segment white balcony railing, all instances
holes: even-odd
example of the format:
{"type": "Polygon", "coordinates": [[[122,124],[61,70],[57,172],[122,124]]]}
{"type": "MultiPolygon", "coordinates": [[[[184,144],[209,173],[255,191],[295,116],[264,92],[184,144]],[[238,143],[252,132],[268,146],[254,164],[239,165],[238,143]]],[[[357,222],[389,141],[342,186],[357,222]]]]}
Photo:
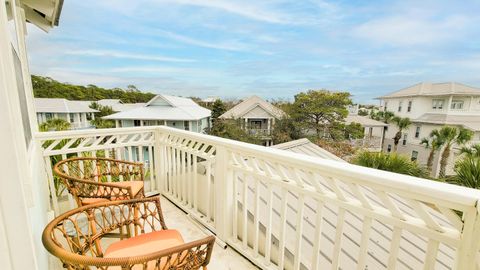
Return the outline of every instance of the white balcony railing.
{"type": "MultiPolygon", "coordinates": [[[[51,165],[51,157],[58,155],[62,158],[80,153],[91,155],[114,155],[118,158],[147,162],[150,175],[149,188],[157,190],[213,232],[218,237],[263,269],[409,269],[477,269],[476,259],[480,241],[480,222],[477,204],[480,198],[479,191],[431,181],[293,153],[166,127],[141,127],[118,129],[58,132],[37,134],[37,140],[45,145],[44,154],[47,165],[51,165]]],[[[54,208],[59,211],[56,193],[51,191],[54,208]]],[[[50,189],[55,191],[55,184],[50,170],[50,189]]]]}

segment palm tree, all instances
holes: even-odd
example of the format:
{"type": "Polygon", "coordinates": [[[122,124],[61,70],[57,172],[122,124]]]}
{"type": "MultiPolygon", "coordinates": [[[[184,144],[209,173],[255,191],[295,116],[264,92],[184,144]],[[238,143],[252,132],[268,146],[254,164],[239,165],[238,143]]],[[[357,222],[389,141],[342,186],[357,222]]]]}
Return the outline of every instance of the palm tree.
{"type": "Polygon", "coordinates": [[[394,121],[398,128],[398,130],[393,139],[394,141],[394,150],[396,153],[398,146],[398,144],[401,138],[403,131],[404,130],[409,128],[412,123],[411,122],[409,118],[393,117],[393,123],[394,121]]]}
{"type": "Polygon", "coordinates": [[[428,138],[424,138],[421,140],[421,144],[425,145],[426,148],[430,148],[430,151],[429,156],[427,162],[427,168],[430,173],[432,172],[433,162],[436,151],[440,149],[444,143],[443,139],[440,135],[438,129],[434,129],[430,134],[428,138]]]}
{"type": "Polygon", "coordinates": [[[480,144],[476,144],[469,147],[465,147],[465,146],[461,148],[460,152],[462,153],[460,154],[464,154],[468,157],[473,157],[480,158],[480,144]]]}
{"type": "Polygon", "coordinates": [[[362,166],[382,170],[404,174],[413,176],[422,177],[428,177],[428,172],[424,168],[418,165],[415,161],[411,161],[408,157],[395,153],[373,152],[368,152],[364,151],[357,154],[352,161],[352,163],[362,166]]]}
{"type": "Polygon", "coordinates": [[[70,123],[65,120],[58,118],[53,118],[55,119],[50,119],[43,123],[39,126],[39,130],[43,132],[48,131],[58,131],[69,130],[71,126],[70,123]]]}
{"type": "Polygon", "coordinates": [[[440,170],[439,177],[443,179],[446,175],[446,169],[450,155],[452,145],[455,143],[458,145],[463,145],[467,142],[471,140],[473,136],[473,132],[467,129],[463,128],[458,128],[449,126],[445,126],[440,129],[439,134],[443,141],[445,146],[441,155],[440,166],[440,170]]]}
{"type": "Polygon", "coordinates": [[[456,163],[454,168],[456,175],[447,181],[467,187],[479,189],[480,187],[480,158],[478,157],[467,156],[461,160],[456,163]]]}

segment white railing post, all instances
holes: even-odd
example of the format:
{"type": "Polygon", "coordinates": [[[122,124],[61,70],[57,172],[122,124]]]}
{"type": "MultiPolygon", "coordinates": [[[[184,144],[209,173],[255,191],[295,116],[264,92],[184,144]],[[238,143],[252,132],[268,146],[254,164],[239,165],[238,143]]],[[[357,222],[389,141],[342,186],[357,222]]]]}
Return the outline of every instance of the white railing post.
{"type": "Polygon", "coordinates": [[[156,185],[161,193],[165,192],[166,170],[166,159],[165,146],[162,142],[163,136],[165,136],[160,129],[156,129],[154,133],[155,137],[154,146],[154,151],[155,173],[155,180],[157,183],[156,185]]]}
{"type": "Polygon", "coordinates": [[[463,229],[461,233],[461,240],[459,248],[457,250],[457,258],[454,269],[471,270],[476,269],[476,258],[477,252],[476,248],[479,245],[475,242],[478,242],[479,229],[475,227],[480,226],[479,217],[479,213],[475,207],[470,209],[464,213],[464,220],[463,229]]]}
{"type": "Polygon", "coordinates": [[[231,237],[233,228],[232,219],[233,221],[233,212],[236,194],[232,194],[234,190],[233,185],[233,171],[229,167],[230,157],[227,149],[223,146],[217,146],[216,151],[214,173],[214,177],[215,215],[215,226],[217,237],[226,242],[231,237]]]}

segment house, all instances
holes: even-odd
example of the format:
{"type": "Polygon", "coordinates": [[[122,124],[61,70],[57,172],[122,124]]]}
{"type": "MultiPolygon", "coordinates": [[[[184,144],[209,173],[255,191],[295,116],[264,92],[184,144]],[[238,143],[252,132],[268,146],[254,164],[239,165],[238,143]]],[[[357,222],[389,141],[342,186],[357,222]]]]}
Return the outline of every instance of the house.
{"type": "Polygon", "coordinates": [[[73,101],[61,98],[35,98],[34,103],[37,119],[39,125],[51,119],[60,118],[70,123],[72,129],[84,129],[93,128],[90,121],[95,118],[94,113],[99,111],[90,108],[89,106],[90,102],[80,101],[73,101]]]}
{"type": "Polygon", "coordinates": [[[103,117],[105,119],[115,120],[117,127],[147,126],[162,125],[203,133],[205,129],[210,127],[210,121],[211,111],[200,106],[189,98],[166,95],[157,95],[144,105],[142,106],[127,110],[122,111],[103,117]]]}
{"type": "Polygon", "coordinates": [[[235,119],[240,120],[241,126],[244,129],[250,134],[259,136],[263,141],[265,146],[269,146],[273,144],[271,134],[275,121],[285,116],[284,112],[270,103],[257,96],[251,96],[235,106],[220,116],[221,119],[235,119]]]}
{"type": "MultiPolygon", "coordinates": [[[[403,117],[408,117],[413,123],[408,130],[403,132],[397,151],[410,156],[412,160],[417,160],[422,164],[426,164],[428,158],[429,150],[420,144],[422,138],[428,137],[431,131],[440,128],[445,125],[463,127],[474,131],[474,136],[471,143],[476,143],[480,142],[480,88],[470,86],[455,82],[439,83],[427,83],[423,82],[394,92],[380,97],[381,105],[383,110],[393,112],[396,116],[403,117]]],[[[386,133],[384,147],[384,151],[391,152],[394,146],[393,139],[397,131],[395,124],[390,124],[386,133]]],[[[454,163],[458,155],[458,151],[455,151],[448,163],[447,174],[452,174],[454,163]]],[[[439,170],[439,155],[437,154],[434,161],[433,172],[436,177],[439,170]]]]}

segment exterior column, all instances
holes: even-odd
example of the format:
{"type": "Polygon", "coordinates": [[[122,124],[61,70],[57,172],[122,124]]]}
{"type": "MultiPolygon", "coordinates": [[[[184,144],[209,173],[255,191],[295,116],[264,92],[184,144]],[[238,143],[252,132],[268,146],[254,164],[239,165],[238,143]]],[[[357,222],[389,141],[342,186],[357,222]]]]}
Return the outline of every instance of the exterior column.
{"type": "Polygon", "coordinates": [[[267,121],[267,133],[270,134],[271,128],[271,121],[272,123],[271,118],[268,118],[267,121]]]}
{"type": "Polygon", "coordinates": [[[245,120],[245,130],[249,129],[248,128],[248,118],[244,118],[245,120]]]}
{"type": "Polygon", "coordinates": [[[450,95],[448,103],[447,112],[449,112],[451,107],[453,96],[454,95],[450,95]]]}

